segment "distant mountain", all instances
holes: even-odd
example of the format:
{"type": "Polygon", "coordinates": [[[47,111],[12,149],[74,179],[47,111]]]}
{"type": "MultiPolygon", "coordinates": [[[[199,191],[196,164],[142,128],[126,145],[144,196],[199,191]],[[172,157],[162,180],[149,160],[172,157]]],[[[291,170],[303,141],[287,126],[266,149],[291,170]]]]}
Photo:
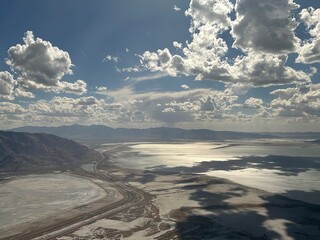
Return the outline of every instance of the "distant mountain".
{"type": "Polygon", "coordinates": [[[99,153],[73,141],[52,135],[46,134],[18,133],[16,132],[0,131],[0,172],[34,170],[55,169],[63,168],[67,166],[72,166],[87,162],[91,160],[96,160],[100,158],[99,153]]]}
{"type": "Polygon", "coordinates": [[[274,132],[270,133],[261,133],[264,134],[268,134],[272,135],[276,137],[283,138],[301,139],[320,139],[320,132],[274,132]]]}
{"type": "Polygon", "coordinates": [[[247,138],[251,139],[256,138],[268,138],[273,137],[266,134],[246,133],[242,132],[220,131],[215,131],[204,129],[184,130],[186,129],[159,127],[161,128],[136,129],[118,128],[116,129],[100,125],[83,126],[81,125],[69,125],[71,126],[51,127],[24,127],[13,129],[11,131],[21,132],[44,133],[54,134],[63,137],[86,143],[93,142],[99,143],[104,142],[122,142],[145,141],[180,141],[211,140],[220,140],[243,139],[247,138]]]}

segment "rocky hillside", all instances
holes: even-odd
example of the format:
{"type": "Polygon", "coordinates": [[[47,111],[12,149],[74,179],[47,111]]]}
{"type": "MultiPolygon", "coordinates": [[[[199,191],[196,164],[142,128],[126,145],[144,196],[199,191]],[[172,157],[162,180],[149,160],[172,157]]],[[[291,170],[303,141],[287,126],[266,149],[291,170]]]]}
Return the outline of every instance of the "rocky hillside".
{"type": "Polygon", "coordinates": [[[83,145],[81,145],[71,140],[69,140],[49,134],[29,133],[21,133],[4,131],[0,131],[0,172],[50,169],[61,169],[67,167],[76,165],[94,160],[100,159],[100,154],[83,145]]]}

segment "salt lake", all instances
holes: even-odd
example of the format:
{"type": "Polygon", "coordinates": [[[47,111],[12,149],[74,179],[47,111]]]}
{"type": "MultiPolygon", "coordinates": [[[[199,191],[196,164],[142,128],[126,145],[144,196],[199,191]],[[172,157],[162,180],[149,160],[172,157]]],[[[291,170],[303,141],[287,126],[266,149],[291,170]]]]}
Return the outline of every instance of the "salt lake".
{"type": "Polygon", "coordinates": [[[183,173],[198,173],[212,176],[225,178],[241,184],[275,193],[279,193],[296,199],[306,201],[312,203],[320,204],[320,145],[308,143],[296,140],[258,140],[256,141],[209,142],[183,143],[143,143],[128,145],[131,149],[114,159],[121,167],[168,172],[183,173]]]}

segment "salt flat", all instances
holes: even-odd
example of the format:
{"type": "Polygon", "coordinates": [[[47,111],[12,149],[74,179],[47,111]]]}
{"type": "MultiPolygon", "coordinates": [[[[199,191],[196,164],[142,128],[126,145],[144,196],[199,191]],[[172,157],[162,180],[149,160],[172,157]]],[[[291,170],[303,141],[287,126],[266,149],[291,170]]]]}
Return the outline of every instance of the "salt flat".
{"type": "Polygon", "coordinates": [[[50,216],[54,218],[54,214],[58,214],[60,212],[96,201],[106,196],[106,191],[88,179],[80,178],[64,174],[44,174],[42,175],[31,175],[19,178],[16,178],[0,185],[0,230],[12,226],[33,221],[50,216]]]}

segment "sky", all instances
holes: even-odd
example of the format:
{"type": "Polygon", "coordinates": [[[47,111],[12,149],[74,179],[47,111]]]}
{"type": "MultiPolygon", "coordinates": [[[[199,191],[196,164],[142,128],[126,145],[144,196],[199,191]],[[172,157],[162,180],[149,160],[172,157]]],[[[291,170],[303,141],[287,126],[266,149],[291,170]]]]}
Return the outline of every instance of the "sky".
{"type": "Polygon", "coordinates": [[[222,130],[259,132],[280,131],[320,131],[320,0],[123,0],[111,1],[99,0],[31,0],[2,0],[0,7],[0,130],[21,126],[55,126],[77,124],[87,125],[96,124],[114,127],[142,128],[155,127],[177,127],[189,129],[203,128],[222,130]]]}

